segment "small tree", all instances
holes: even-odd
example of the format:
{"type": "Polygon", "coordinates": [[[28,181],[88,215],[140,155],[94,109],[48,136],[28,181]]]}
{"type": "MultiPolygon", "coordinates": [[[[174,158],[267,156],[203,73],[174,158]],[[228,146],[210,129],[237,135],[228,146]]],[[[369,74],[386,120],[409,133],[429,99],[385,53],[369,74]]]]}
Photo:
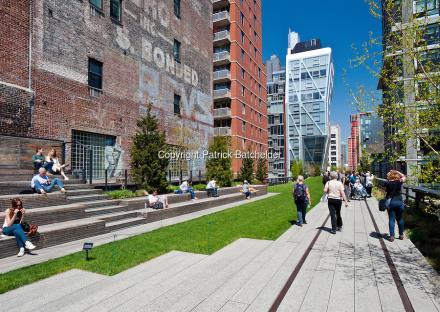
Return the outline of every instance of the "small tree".
{"type": "Polygon", "coordinates": [[[296,180],[297,179],[299,175],[304,175],[304,168],[303,163],[299,160],[293,160],[291,164],[291,174],[292,180],[296,180]]]}
{"type": "Polygon", "coordinates": [[[250,182],[248,183],[252,183],[253,178],[254,174],[254,160],[250,157],[250,153],[248,152],[247,151],[246,156],[243,160],[242,158],[242,165],[240,171],[240,177],[242,181],[246,180],[250,182]]]}
{"type": "MultiPolygon", "coordinates": [[[[210,179],[216,179],[220,186],[227,187],[232,185],[232,172],[231,170],[232,162],[231,158],[225,157],[227,158],[217,157],[207,158],[206,164],[207,178],[210,179]]],[[[210,155],[226,153],[229,151],[230,143],[228,137],[222,137],[214,137],[214,139],[210,145],[208,150],[210,155]]]]}
{"type": "Polygon", "coordinates": [[[261,157],[259,157],[257,161],[256,179],[260,182],[264,184],[267,177],[267,162],[265,158],[261,157]]]}
{"type": "Polygon", "coordinates": [[[315,164],[314,167],[314,176],[320,176],[321,172],[321,167],[319,165],[315,164]]]}
{"type": "Polygon", "coordinates": [[[168,164],[168,159],[159,157],[159,152],[167,150],[166,138],[164,133],[158,129],[158,119],[151,113],[152,105],[148,104],[146,115],[140,118],[137,122],[137,133],[132,137],[133,143],[131,150],[131,167],[133,177],[136,183],[140,185],[149,192],[152,192],[155,188],[160,192],[165,192],[168,185],[166,177],[166,171],[168,164]]]}

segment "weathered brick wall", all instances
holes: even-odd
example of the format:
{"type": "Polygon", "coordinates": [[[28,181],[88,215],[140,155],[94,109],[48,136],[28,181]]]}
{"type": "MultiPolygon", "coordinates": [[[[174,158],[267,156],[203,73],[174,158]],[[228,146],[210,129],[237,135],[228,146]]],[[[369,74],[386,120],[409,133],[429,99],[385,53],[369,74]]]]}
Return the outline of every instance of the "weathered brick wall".
{"type": "MultiPolygon", "coordinates": [[[[210,0],[193,0],[182,1],[181,19],[176,18],[173,12],[173,1],[139,0],[123,0],[122,25],[112,22],[109,12],[110,0],[104,0],[103,15],[92,16],[89,1],[69,0],[34,0],[33,39],[33,89],[35,93],[35,105],[33,109],[32,122],[28,135],[70,141],[73,129],[116,136],[124,152],[123,165],[128,163],[130,140],[135,131],[135,122],[144,111],[148,102],[152,103],[166,130],[169,143],[178,143],[182,128],[191,133],[190,137],[197,137],[197,142],[206,145],[213,126],[211,90],[212,58],[212,4],[210,0]],[[88,57],[103,61],[103,93],[100,97],[90,96],[88,86],[88,57]],[[182,96],[182,118],[175,116],[173,112],[174,92],[182,96]],[[174,39],[181,41],[181,63],[175,62],[172,56],[174,39]]],[[[12,42],[6,49],[14,49],[12,42]]],[[[0,33],[1,40],[4,34],[0,33]]]]}
{"type": "Polygon", "coordinates": [[[62,143],[58,141],[43,140],[0,135],[0,169],[4,168],[17,169],[34,169],[32,161],[32,157],[35,153],[37,148],[42,147],[44,155],[46,155],[50,148],[54,148],[61,159],[62,151],[62,143]]]}
{"type": "Polygon", "coordinates": [[[0,80],[0,133],[7,134],[22,135],[26,135],[31,123],[31,106],[33,102],[33,96],[32,92],[27,91],[24,89],[18,88],[8,84],[3,84],[0,80]]]}

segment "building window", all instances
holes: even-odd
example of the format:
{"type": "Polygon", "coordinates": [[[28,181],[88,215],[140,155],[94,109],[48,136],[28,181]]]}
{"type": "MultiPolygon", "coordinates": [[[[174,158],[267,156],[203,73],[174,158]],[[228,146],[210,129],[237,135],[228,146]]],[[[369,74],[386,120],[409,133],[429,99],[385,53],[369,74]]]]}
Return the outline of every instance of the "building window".
{"type": "Polygon", "coordinates": [[[103,5],[102,0],[89,0],[89,3],[96,9],[100,11],[102,11],[103,7],[103,5]]]}
{"type": "Polygon", "coordinates": [[[244,15],[241,11],[240,13],[240,20],[242,25],[244,26],[244,15]]]}
{"type": "Polygon", "coordinates": [[[176,17],[180,18],[181,10],[181,1],[179,0],[174,0],[174,13],[176,17]]]}
{"type": "Polygon", "coordinates": [[[102,79],[103,67],[103,63],[91,58],[89,58],[88,69],[88,83],[89,87],[94,89],[101,90],[102,90],[102,79]]]}
{"type": "Polygon", "coordinates": [[[121,0],[111,0],[110,3],[110,17],[118,22],[121,22],[121,8],[122,8],[121,4],[121,0]]]}
{"type": "Polygon", "coordinates": [[[415,0],[414,3],[414,15],[415,13],[417,17],[425,16],[429,16],[437,14],[439,14],[439,1],[437,0],[415,0]]]}
{"type": "Polygon", "coordinates": [[[244,61],[245,56],[245,52],[242,48],[241,50],[241,60],[244,61]]]}
{"type": "Polygon", "coordinates": [[[242,90],[241,94],[244,98],[245,94],[245,88],[246,87],[242,86],[242,90]]]}
{"type": "Polygon", "coordinates": [[[174,109],[174,113],[175,115],[179,115],[180,117],[181,113],[180,110],[181,104],[180,106],[181,102],[181,96],[177,94],[174,94],[174,104],[173,102],[174,109]]]}
{"type": "Polygon", "coordinates": [[[242,79],[245,79],[245,70],[243,69],[241,69],[241,73],[242,79]]]}
{"type": "Polygon", "coordinates": [[[244,45],[245,38],[245,35],[243,31],[241,31],[241,41],[244,45]]]}
{"type": "Polygon", "coordinates": [[[242,104],[242,113],[244,116],[246,112],[246,108],[245,104],[242,104]]]}
{"type": "Polygon", "coordinates": [[[245,121],[242,121],[242,131],[245,132],[246,130],[246,125],[245,121]]]}
{"type": "Polygon", "coordinates": [[[173,50],[174,60],[180,63],[180,56],[181,44],[178,40],[174,39],[174,43],[173,50]]]}

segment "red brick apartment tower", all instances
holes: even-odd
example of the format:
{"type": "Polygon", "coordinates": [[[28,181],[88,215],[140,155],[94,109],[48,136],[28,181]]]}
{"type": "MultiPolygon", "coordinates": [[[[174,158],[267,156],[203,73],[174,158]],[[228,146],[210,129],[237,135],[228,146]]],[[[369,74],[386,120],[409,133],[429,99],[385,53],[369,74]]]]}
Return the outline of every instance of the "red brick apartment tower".
{"type": "Polygon", "coordinates": [[[356,170],[357,166],[359,162],[359,141],[360,135],[359,137],[360,131],[360,115],[358,114],[354,114],[350,116],[351,132],[351,136],[348,140],[347,145],[348,143],[348,164],[350,169],[355,170],[356,170]]]}
{"type": "MultiPolygon", "coordinates": [[[[196,145],[201,149],[207,148],[209,138],[213,136],[212,92],[212,0],[173,0],[0,0],[0,130],[0,160],[4,150],[8,150],[6,137],[36,137],[67,142],[75,140],[96,149],[93,168],[105,169],[108,149],[111,155],[118,154],[116,162],[119,168],[128,168],[131,139],[136,130],[136,121],[144,114],[149,103],[153,104],[153,112],[159,116],[170,145],[196,145]]],[[[67,158],[72,157],[72,170],[81,155],[67,149],[67,158]]],[[[204,164],[197,164],[192,170],[203,169],[204,164]]],[[[261,43],[258,47],[260,59],[261,43]]]]}
{"type": "MultiPolygon", "coordinates": [[[[262,52],[261,0],[213,0],[214,59],[213,68],[214,134],[220,136],[231,136],[231,151],[242,150],[240,151],[266,152],[268,143],[267,124],[267,115],[266,74],[263,63],[262,52]]],[[[241,159],[233,159],[232,170],[235,176],[240,171],[241,159]]]]}

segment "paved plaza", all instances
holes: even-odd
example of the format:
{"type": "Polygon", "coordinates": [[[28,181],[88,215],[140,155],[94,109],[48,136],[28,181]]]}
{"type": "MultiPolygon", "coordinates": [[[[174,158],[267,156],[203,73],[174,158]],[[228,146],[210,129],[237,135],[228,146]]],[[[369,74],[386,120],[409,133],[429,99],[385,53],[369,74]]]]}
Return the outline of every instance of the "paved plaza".
{"type": "Polygon", "coordinates": [[[380,239],[375,224],[381,233],[387,233],[387,215],[378,211],[376,199],[368,199],[366,203],[362,201],[352,201],[348,208],[342,210],[344,225],[343,231],[333,235],[329,232],[330,225],[326,203],[321,202],[307,216],[308,224],[301,228],[294,225],[275,241],[267,241],[242,238],[211,255],[204,255],[173,251],[114,276],[109,277],[79,270],[72,270],[4,294],[0,296],[0,306],[6,311],[203,311],[387,311],[440,311],[440,277],[428,264],[410,240],[390,242],[380,239]]]}

